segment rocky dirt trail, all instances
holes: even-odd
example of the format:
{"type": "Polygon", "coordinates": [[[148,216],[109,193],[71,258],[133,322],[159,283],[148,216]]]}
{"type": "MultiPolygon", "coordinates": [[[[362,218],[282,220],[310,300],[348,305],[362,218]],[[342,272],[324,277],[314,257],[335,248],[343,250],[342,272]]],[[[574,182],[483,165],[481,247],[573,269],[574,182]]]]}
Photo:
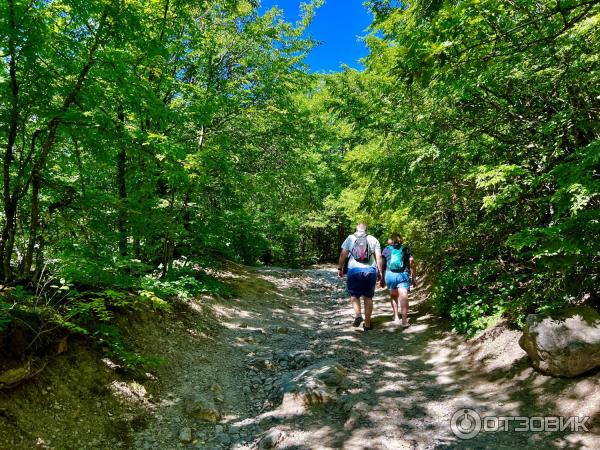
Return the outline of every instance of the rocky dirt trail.
{"type": "Polygon", "coordinates": [[[68,350],[49,359],[47,368],[34,379],[13,389],[0,391],[0,449],[233,449],[277,448],[286,449],[364,449],[523,448],[600,449],[600,372],[573,379],[551,378],[534,370],[517,342],[521,333],[498,326],[470,342],[450,331],[449,324],[435,315],[427,300],[427,289],[421,286],[413,293],[410,314],[412,326],[405,330],[392,323],[385,289],[376,291],[373,331],[352,328],[353,313],[343,285],[332,265],[299,270],[271,268],[251,269],[228,263],[213,273],[235,291],[233,298],[205,297],[175,302],[171,311],[158,313],[144,308],[121,315],[119,328],[132,349],[139,355],[156,357],[161,363],[131,370],[112,361],[110,356],[90,347],[87,342],[70,335],[68,350]],[[470,440],[459,440],[450,430],[450,420],[455,410],[473,409],[482,416],[589,416],[589,432],[481,432],[470,440]]]}
{"type": "Polygon", "coordinates": [[[449,330],[449,325],[431,312],[424,288],[413,293],[410,318],[413,326],[404,330],[392,322],[385,290],[376,292],[373,332],[351,327],[352,312],[341,281],[337,279],[334,267],[319,267],[308,270],[246,269],[220,274],[236,287],[240,298],[211,305],[211,313],[224,327],[199,341],[164,342],[174,364],[153,399],[146,405],[151,417],[131,438],[133,448],[153,449],[174,448],[229,449],[273,448],[300,449],[553,448],[600,448],[598,412],[600,407],[600,377],[598,373],[572,380],[551,378],[534,371],[516,342],[520,333],[499,327],[469,343],[449,330]],[[455,438],[449,426],[452,414],[463,408],[472,408],[482,416],[590,416],[588,432],[482,432],[467,441],[455,438]]]}

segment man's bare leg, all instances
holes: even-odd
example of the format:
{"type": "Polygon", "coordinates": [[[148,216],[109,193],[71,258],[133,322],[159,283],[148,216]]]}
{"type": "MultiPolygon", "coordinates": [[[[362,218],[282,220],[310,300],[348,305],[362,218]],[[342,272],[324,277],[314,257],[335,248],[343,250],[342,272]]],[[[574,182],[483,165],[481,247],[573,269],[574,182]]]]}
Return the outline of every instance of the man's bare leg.
{"type": "Polygon", "coordinates": [[[398,298],[399,294],[398,289],[392,289],[390,292],[390,299],[393,312],[393,320],[397,322],[398,320],[399,322],[398,307],[398,298]]]}
{"type": "Polygon", "coordinates": [[[365,323],[364,323],[367,328],[371,328],[371,317],[373,309],[373,300],[372,298],[364,297],[365,320],[365,323]]]}
{"type": "Polygon", "coordinates": [[[355,296],[351,296],[351,300],[353,308],[354,308],[355,316],[356,317],[358,317],[362,315],[361,311],[361,307],[360,298],[355,296]]]}
{"type": "Polygon", "coordinates": [[[408,291],[405,289],[400,289],[402,288],[398,289],[399,296],[400,310],[402,317],[402,325],[407,325],[408,323],[408,317],[407,319],[408,312],[408,308],[409,304],[408,299],[408,291]]]}
{"type": "Polygon", "coordinates": [[[358,327],[363,320],[362,316],[361,311],[360,297],[352,296],[351,295],[351,300],[355,314],[355,318],[353,322],[353,327],[358,327]]]}

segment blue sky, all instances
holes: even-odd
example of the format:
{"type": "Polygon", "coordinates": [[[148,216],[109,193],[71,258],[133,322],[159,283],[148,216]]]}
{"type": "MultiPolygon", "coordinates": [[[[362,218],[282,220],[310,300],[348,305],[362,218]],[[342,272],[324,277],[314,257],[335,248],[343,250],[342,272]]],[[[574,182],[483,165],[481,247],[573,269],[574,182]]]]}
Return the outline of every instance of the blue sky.
{"type": "MultiPolygon", "coordinates": [[[[365,35],[372,18],[368,10],[362,4],[364,0],[325,0],[325,4],[317,10],[316,15],[307,32],[313,39],[324,42],[312,51],[305,60],[313,72],[328,72],[341,70],[342,63],[354,68],[362,69],[362,65],[357,61],[368,54],[367,48],[357,37],[365,35]]],[[[265,11],[276,5],[284,11],[285,19],[290,22],[295,22],[299,16],[299,5],[304,1],[300,0],[262,0],[260,11],[265,11]]]]}

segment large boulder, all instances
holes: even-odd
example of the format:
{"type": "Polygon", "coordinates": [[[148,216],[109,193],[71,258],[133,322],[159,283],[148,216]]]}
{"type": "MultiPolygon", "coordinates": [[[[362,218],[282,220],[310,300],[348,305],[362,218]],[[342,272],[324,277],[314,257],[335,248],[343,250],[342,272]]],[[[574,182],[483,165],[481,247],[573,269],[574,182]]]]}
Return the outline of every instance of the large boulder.
{"type": "Polygon", "coordinates": [[[285,436],[284,432],[278,429],[274,428],[266,432],[262,437],[259,442],[259,449],[268,449],[277,448],[278,444],[283,440],[285,436]]]}
{"type": "Polygon", "coordinates": [[[221,413],[215,404],[213,397],[207,393],[199,393],[188,396],[185,400],[183,404],[186,413],[190,416],[203,421],[215,423],[221,419],[221,413]]]}
{"type": "Polygon", "coordinates": [[[600,314],[592,308],[587,307],[571,307],[552,314],[531,314],[527,318],[523,334],[519,341],[519,345],[526,351],[535,368],[554,376],[573,377],[600,366],[600,314]]]}
{"type": "Polygon", "coordinates": [[[308,407],[312,406],[336,401],[339,393],[344,391],[350,387],[351,383],[348,377],[348,370],[343,366],[335,361],[329,360],[325,360],[295,372],[291,372],[282,378],[283,396],[282,404],[280,409],[289,413],[301,411],[308,407]]]}
{"type": "Polygon", "coordinates": [[[0,373],[0,389],[5,388],[10,388],[15,386],[26,379],[31,375],[31,364],[28,360],[24,365],[4,371],[5,372],[0,373]]]}

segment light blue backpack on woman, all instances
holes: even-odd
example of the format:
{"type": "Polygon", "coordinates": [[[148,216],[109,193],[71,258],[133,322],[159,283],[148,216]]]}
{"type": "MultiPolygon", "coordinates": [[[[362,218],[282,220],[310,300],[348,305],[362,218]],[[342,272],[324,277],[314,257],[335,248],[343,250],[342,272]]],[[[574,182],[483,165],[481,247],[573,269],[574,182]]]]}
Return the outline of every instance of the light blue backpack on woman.
{"type": "Polygon", "coordinates": [[[389,269],[393,271],[401,271],[405,269],[405,265],[403,256],[404,250],[403,246],[396,248],[393,246],[389,246],[391,250],[391,253],[389,265],[389,269]]]}

